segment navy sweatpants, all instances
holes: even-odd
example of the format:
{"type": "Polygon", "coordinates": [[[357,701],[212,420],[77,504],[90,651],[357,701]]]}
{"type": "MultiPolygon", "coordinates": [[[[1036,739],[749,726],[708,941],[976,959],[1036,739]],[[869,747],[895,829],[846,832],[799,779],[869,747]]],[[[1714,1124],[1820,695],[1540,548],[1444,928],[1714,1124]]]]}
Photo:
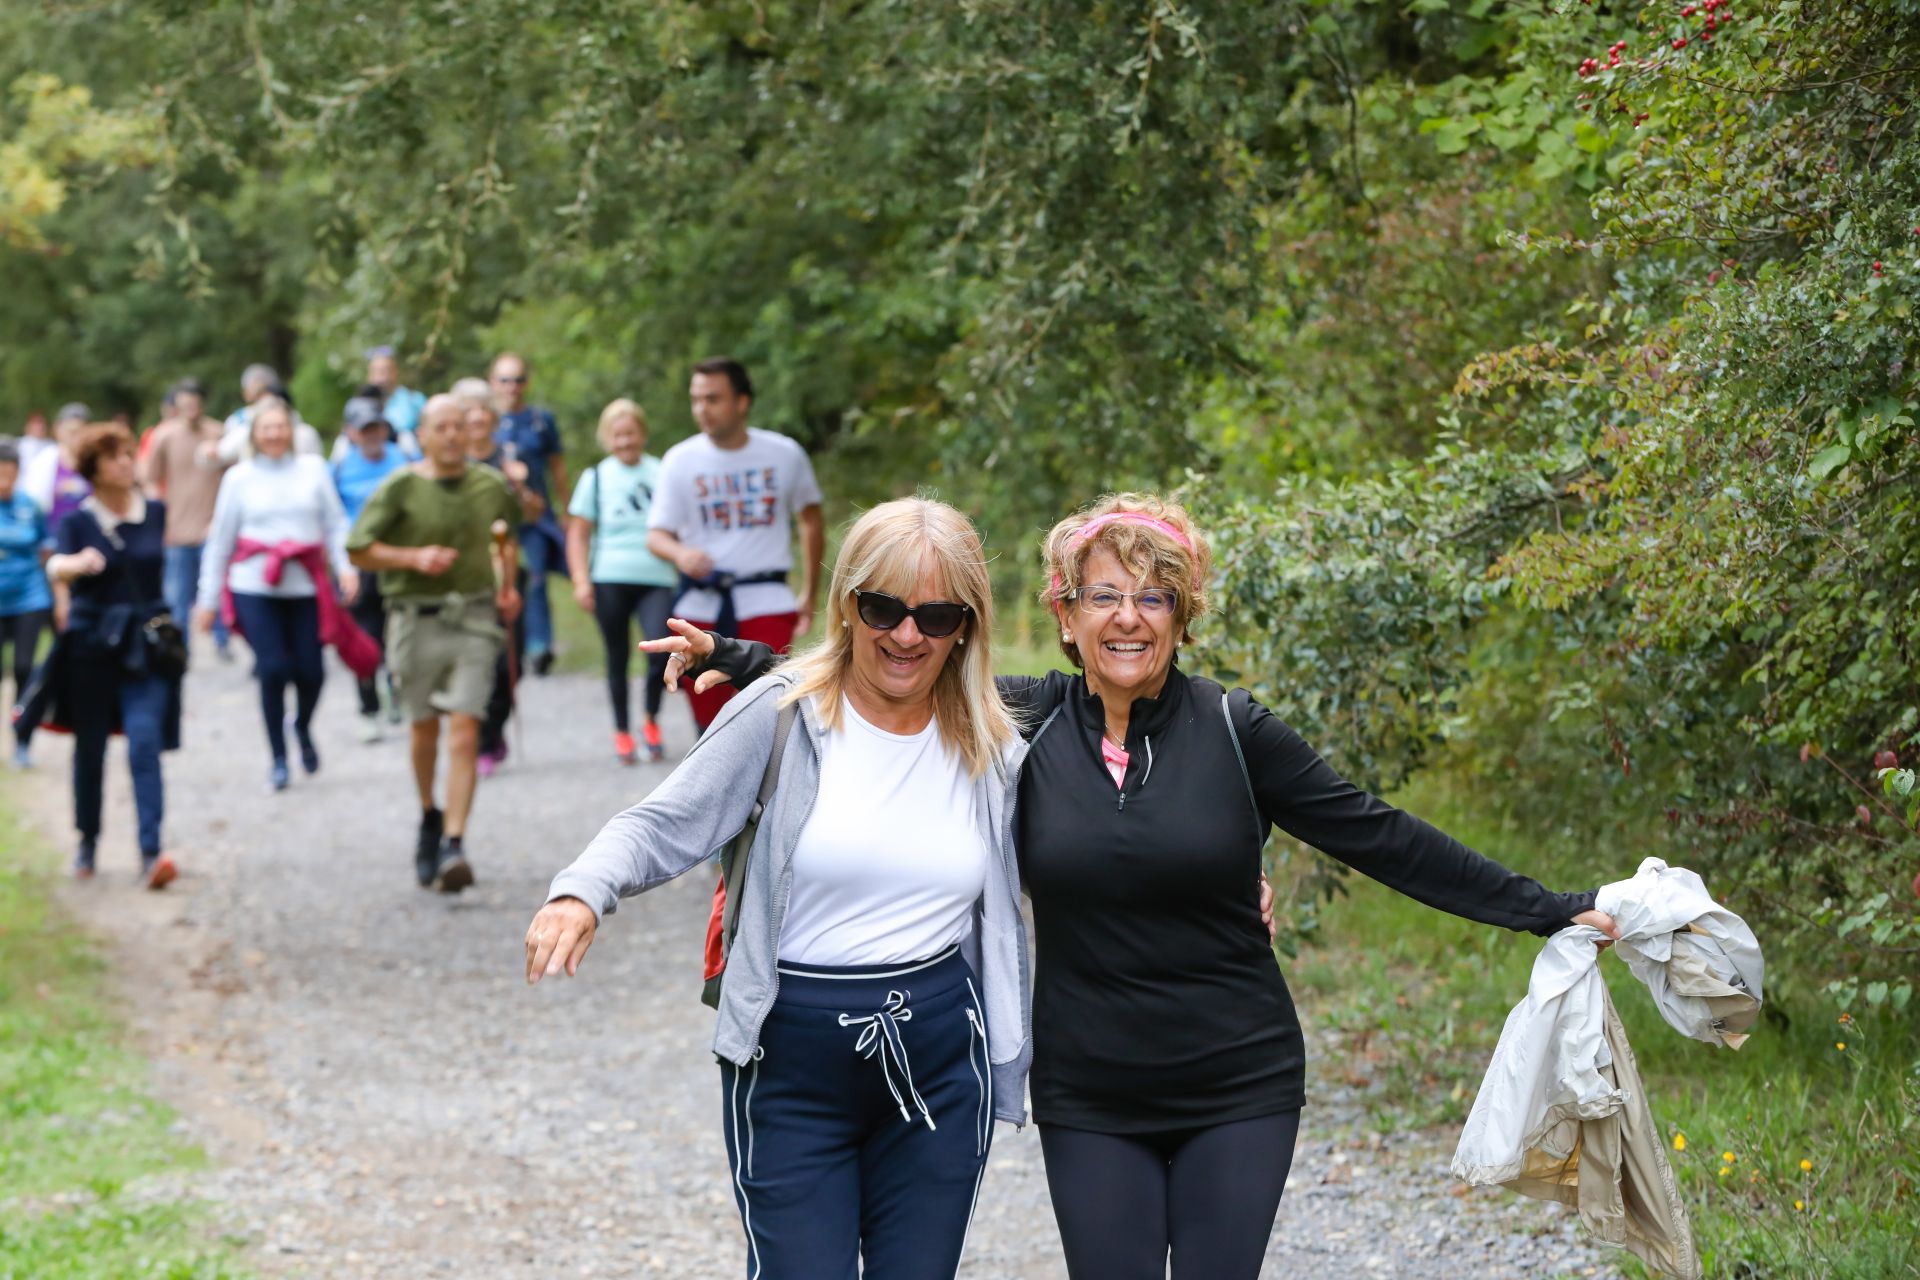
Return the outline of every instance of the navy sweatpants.
{"type": "Polygon", "coordinates": [[[921,965],[830,969],[782,964],[778,999],[763,1028],[758,1056],[744,1068],[722,1061],[724,1130],[735,1196],[747,1236],[747,1276],[757,1280],[953,1280],[960,1259],[992,1136],[993,1105],[984,1016],[976,980],[965,960],[953,951],[921,965]]]}

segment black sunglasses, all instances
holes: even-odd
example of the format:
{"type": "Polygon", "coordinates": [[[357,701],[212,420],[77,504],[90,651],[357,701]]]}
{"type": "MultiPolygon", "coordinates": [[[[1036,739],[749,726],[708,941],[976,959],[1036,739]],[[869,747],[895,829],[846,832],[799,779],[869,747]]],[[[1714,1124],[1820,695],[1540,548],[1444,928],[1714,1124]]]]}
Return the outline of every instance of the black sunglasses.
{"type": "Polygon", "coordinates": [[[891,631],[911,616],[922,634],[931,639],[945,638],[960,628],[973,612],[968,604],[944,601],[934,601],[911,607],[892,595],[873,591],[855,590],[858,617],[868,626],[880,631],[891,631]]]}

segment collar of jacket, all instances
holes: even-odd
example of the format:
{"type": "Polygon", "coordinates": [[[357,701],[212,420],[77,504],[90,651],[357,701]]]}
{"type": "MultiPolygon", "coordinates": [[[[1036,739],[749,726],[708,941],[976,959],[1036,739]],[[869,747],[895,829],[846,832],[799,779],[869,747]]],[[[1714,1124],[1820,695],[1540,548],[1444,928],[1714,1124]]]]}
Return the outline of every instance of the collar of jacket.
{"type": "MultiPolygon", "coordinates": [[[[1188,696],[1188,677],[1180,670],[1176,659],[1169,667],[1165,683],[1157,696],[1136,698],[1131,706],[1124,747],[1130,752],[1136,749],[1143,737],[1161,732],[1171,724],[1184,706],[1188,696]]],[[[1071,678],[1071,700],[1075,714],[1084,728],[1093,731],[1096,739],[1105,730],[1106,714],[1102,699],[1091,691],[1083,674],[1071,678]]]]}

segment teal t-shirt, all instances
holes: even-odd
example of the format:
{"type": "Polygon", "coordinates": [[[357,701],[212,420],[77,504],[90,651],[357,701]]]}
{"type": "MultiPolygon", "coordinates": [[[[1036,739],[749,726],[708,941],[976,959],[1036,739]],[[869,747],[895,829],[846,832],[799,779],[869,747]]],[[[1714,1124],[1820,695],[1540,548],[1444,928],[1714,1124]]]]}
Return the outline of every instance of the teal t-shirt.
{"type": "Polygon", "coordinates": [[[660,459],[644,454],[637,465],[629,467],[611,455],[600,462],[574,485],[568,514],[594,522],[589,564],[591,581],[673,587],[679,582],[676,569],[647,550],[648,519],[661,467],[660,459]]]}

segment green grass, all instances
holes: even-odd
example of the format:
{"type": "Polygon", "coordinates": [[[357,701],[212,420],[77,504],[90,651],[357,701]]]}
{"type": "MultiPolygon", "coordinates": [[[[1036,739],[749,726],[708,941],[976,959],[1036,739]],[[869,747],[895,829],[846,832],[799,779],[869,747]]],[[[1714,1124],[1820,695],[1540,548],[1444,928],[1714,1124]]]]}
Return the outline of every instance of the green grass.
{"type": "Polygon", "coordinates": [[[106,995],[104,968],[96,949],[49,900],[55,859],[17,822],[0,793],[0,1280],[125,1280],[153,1277],[169,1280],[226,1280],[239,1276],[231,1243],[213,1239],[201,1208],[143,1179],[202,1166],[205,1157],[170,1135],[171,1113],[141,1091],[144,1060],[129,1048],[106,995]]]}
{"type": "MultiPolygon", "coordinates": [[[[1662,1022],[1647,991],[1611,956],[1602,963],[1664,1134],[1685,1136],[1685,1151],[1670,1150],[1710,1276],[1770,1280],[1777,1276],[1858,1279],[1920,1276],[1920,1030],[1914,1021],[1828,1006],[1791,972],[1790,956],[1770,955],[1768,1014],[1742,1049],[1733,1052],[1686,1039],[1662,1022]]],[[[1335,1031],[1342,1055],[1315,1064],[1317,1075],[1360,1085],[1376,1123],[1384,1127],[1458,1122],[1464,1118],[1508,1011],[1523,995],[1538,945],[1532,938],[1458,921],[1354,876],[1351,894],[1323,910],[1317,944],[1286,965],[1305,1019],[1335,1031]]],[[[1601,872],[1545,863],[1507,833],[1481,828],[1442,798],[1422,796],[1408,805],[1475,846],[1558,887],[1574,888],[1632,873],[1638,855],[1621,852],[1593,861],[1601,872]]]]}

